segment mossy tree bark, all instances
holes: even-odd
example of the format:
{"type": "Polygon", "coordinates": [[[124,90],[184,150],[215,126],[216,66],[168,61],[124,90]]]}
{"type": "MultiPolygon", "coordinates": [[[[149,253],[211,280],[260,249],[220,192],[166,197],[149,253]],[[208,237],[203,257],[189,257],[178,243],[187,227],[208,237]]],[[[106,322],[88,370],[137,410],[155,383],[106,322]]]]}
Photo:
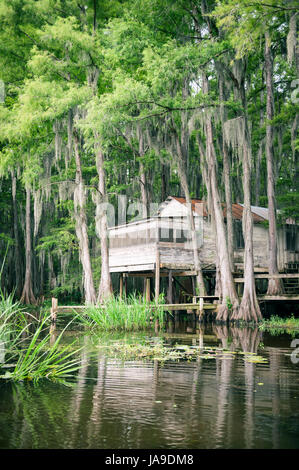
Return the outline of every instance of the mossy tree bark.
{"type": "MultiPolygon", "coordinates": [[[[278,274],[277,253],[277,232],[276,213],[275,190],[274,160],[273,137],[273,126],[271,122],[274,116],[273,105],[273,61],[271,52],[270,39],[269,34],[265,33],[265,64],[266,86],[267,91],[266,110],[267,121],[266,130],[266,151],[267,173],[267,189],[268,203],[269,225],[269,274],[272,275],[278,274]]],[[[281,279],[269,278],[267,295],[277,295],[283,293],[283,285],[281,279]]]]}
{"type": "Polygon", "coordinates": [[[239,89],[244,112],[243,118],[243,131],[242,156],[244,203],[242,223],[244,243],[244,289],[239,311],[233,318],[237,320],[252,321],[259,322],[262,318],[256,292],[254,273],[253,240],[253,219],[251,209],[251,144],[247,114],[247,108],[244,81],[241,81],[239,89]]]}
{"type": "MultiPolygon", "coordinates": [[[[191,198],[186,174],[182,159],[178,164],[178,172],[180,180],[181,185],[183,190],[187,205],[188,215],[188,222],[191,235],[192,248],[193,252],[194,268],[196,272],[196,287],[199,295],[206,295],[206,290],[199,255],[199,249],[193,212],[192,206],[192,202],[191,198]]],[[[178,143],[178,153],[182,155],[179,142],[178,143]]]]}
{"type": "Polygon", "coordinates": [[[100,195],[98,203],[97,202],[96,225],[97,231],[101,241],[101,275],[98,293],[98,301],[102,302],[105,299],[112,295],[112,286],[111,277],[109,269],[109,257],[108,234],[107,212],[105,208],[105,204],[107,200],[105,182],[104,155],[101,149],[98,146],[96,156],[96,163],[99,180],[98,184],[98,188],[100,195]],[[101,207],[101,202],[104,203],[101,207]]]}
{"type": "Polygon", "coordinates": [[[149,214],[149,196],[148,192],[147,183],[146,172],[144,164],[141,157],[144,157],[145,151],[144,143],[143,132],[138,124],[137,129],[138,146],[139,162],[139,171],[140,183],[140,187],[142,206],[142,217],[147,218],[149,214]]]}
{"type": "MultiPolygon", "coordinates": [[[[206,291],[199,253],[199,249],[195,222],[193,212],[192,203],[186,171],[188,158],[189,144],[189,135],[187,118],[187,111],[183,111],[181,114],[181,123],[180,134],[176,133],[177,164],[178,173],[180,179],[180,183],[184,193],[188,209],[188,220],[191,237],[194,265],[196,273],[196,285],[199,295],[206,295],[206,291]]],[[[188,98],[189,90],[188,78],[184,80],[182,92],[184,100],[188,98]]]]}
{"type": "MultiPolygon", "coordinates": [[[[227,321],[231,314],[235,314],[237,312],[239,304],[231,269],[224,221],[223,210],[220,197],[217,178],[216,165],[216,156],[213,139],[213,129],[211,116],[207,115],[206,122],[206,151],[208,167],[208,178],[210,182],[211,199],[211,203],[213,206],[213,210],[215,222],[216,236],[217,258],[218,258],[221,284],[221,293],[222,295],[221,304],[218,309],[217,320],[222,321],[227,321]]],[[[207,76],[203,75],[203,90],[205,94],[209,93],[207,76]]]]}
{"type": "Polygon", "coordinates": [[[76,168],[76,187],[74,193],[74,214],[76,225],[76,233],[79,244],[80,258],[83,270],[83,280],[85,299],[86,304],[96,304],[96,295],[93,278],[89,247],[89,242],[86,211],[86,198],[81,166],[81,162],[79,148],[79,136],[76,130],[74,132],[74,145],[76,168]]]}
{"type": "Polygon", "coordinates": [[[31,225],[31,191],[30,187],[26,184],[26,213],[25,236],[26,263],[25,274],[25,279],[22,293],[20,301],[26,304],[36,304],[36,299],[33,292],[32,281],[32,248],[31,225]]]}
{"type": "Polygon", "coordinates": [[[18,225],[18,212],[16,194],[16,187],[17,181],[16,176],[14,171],[12,170],[11,174],[12,182],[12,195],[13,217],[13,222],[14,244],[14,256],[15,272],[15,276],[16,296],[20,297],[22,290],[22,259],[20,251],[20,241],[18,225]]]}
{"type": "MultiPolygon", "coordinates": [[[[262,159],[264,148],[264,138],[261,138],[260,141],[255,163],[255,205],[258,206],[260,205],[261,182],[261,167],[262,159]]],[[[264,122],[264,111],[263,107],[264,91],[262,90],[260,94],[261,109],[260,110],[260,128],[263,128],[264,122]]]]}
{"type": "MultiPolygon", "coordinates": [[[[225,189],[226,213],[226,223],[227,239],[229,259],[231,271],[234,271],[234,246],[233,225],[232,202],[232,193],[230,171],[229,149],[225,141],[224,134],[222,136],[222,142],[223,164],[224,185],[225,189]]],[[[223,102],[225,98],[224,93],[224,85],[222,77],[219,74],[219,86],[220,108],[221,117],[222,125],[222,132],[223,134],[224,124],[226,118],[226,114],[223,102]]]]}

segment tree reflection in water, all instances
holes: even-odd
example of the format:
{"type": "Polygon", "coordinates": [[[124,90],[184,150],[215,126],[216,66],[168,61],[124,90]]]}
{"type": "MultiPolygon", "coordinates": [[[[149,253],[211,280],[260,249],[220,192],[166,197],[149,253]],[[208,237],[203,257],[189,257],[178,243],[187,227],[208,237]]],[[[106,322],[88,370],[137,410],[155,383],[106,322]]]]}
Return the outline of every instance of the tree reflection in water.
{"type": "MultiPolygon", "coordinates": [[[[231,448],[280,447],[289,443],[290,447],[298,447],[297,439],[299,427],[294,420],[288,428],[288,418],[298,404],[291,393],[297,368],[285,356],[285,351],[273,346],[265,348],[262,354],[267,356],[269,362],[260,364],[246,361],[255,353],[261,354],[259,347],[263,336],[258,329],[201,324],[187,334],[169,332],[163,339],[173,344],[178,342],[202,348],[219,346],[233,354],[221,354],[208,360],[199,356],[196,360],[163,363],[159,360],[119,360],[111,357],[100,348],[101,339],[92,345],[97,355],[90,356],[91,343],[88,337],[84,338],[85,346],[81,353],[81,368],[74,388],[44,382],[36,387],[29,385],[9,386],[14,390],[11,395],[7,386],[5,396],[0,395],[7,411],[5,426],[1,422],[0,445],[12,448],[60,448],[231,448]],[[283,435],[284,429],[288,429],[287,435],[283,435]]],[[[172,324],[172,331],[178,329],[178,325],[172,324]]]]}

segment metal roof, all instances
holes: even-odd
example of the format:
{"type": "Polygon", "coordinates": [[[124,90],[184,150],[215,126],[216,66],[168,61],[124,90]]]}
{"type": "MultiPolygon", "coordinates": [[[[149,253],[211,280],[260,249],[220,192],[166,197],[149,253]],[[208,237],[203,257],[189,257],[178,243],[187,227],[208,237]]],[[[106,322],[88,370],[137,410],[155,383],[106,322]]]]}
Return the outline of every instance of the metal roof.
{"type": "MultiPolygon", "coordinates": [[[[268,220],[268,209],[263,207],[251,206],[251,210],[254,222],[260,222],[268,220]]],[[[233,218],[238,220],[242,220],[244,204],[234,203],[236,204],[232,204],[232,208],[233,218]]],[[[194,212],[198,212],[196,209],[196,204],[203,204],[203,215],[204,217],[208,216],[207,201],[196,199],[191,200],[192,205],[192,209],[194,212]]],[[[176,200],[182,204],[186,205],[186,199],[182,197],[178,197],[170,196],[169,201],[172,199],[176,200]]],[[[226,218],[226,205],[227,204],[223,203],[223,214],[226,218]]]]}

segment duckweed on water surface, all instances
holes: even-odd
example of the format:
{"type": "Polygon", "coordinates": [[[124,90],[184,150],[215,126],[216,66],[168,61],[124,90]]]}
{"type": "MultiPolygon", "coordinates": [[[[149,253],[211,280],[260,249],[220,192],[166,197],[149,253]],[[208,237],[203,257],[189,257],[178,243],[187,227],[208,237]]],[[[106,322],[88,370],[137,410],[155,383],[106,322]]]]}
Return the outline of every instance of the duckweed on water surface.
{"type": "Polygon", "coordinates": [[[207,346],[203,347],[178,344],[171,346],[162,342],[163,341],[157,342],[148,341],[143,344],[130,344],[123,342],[115,342],[100,347],[106,350],[108,355],[126,360],[156,360],[161,362],[172,361],[191,361],[199,359],[215,359],[217,358],[226,360],[228,359],[232,360],[239,355],[243,355],[243,360],[246,362],[257,363],[268,363],[267,359],[261,356],[251,352],[235,351],[226,350],[220,347],[215,347],[207,346]]]}
{"type": "Polygon", "coordinates": [[[272,336],[277,336],[283,333],[287,333],[295,336],[299,334],[299,318],[294,317],[294,313],[290,317],[286,318],[279,317],[278,315],[273,315],[268,319],[264,319],[259,326],[260,331],[268,331],[272,336]]]}

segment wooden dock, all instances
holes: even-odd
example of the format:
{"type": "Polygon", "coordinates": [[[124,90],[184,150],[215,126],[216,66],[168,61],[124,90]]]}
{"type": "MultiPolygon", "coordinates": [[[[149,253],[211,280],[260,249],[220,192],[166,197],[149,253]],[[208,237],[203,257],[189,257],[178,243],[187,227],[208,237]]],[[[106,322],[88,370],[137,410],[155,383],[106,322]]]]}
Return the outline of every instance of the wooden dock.
{"type": "MultiPolygon", "coordinates": [[[[202,317],[205,311],[217,311],[218,304],[212,302],[220,299],[216,296],[207,295],[205,296],[192,296],[192,303],[185,302],[181,303],[157,304],[149,304],[149,308],[153,309],[157,308],[161,308],[165,311],[185,311],[188,313],[195,313],[202,317]]],[[[59,313],[81,313],[87,306],[83,305],[77,306],[62,306],[58,305],[58,299],[52,297],[51,318],[52,322],[56,322],[58,312],[59,313]]],[[[258,295],[257,299],[261,302],[270,301],[299,301],[299,295],[295,294],[267,295],[258,295]]],[[[256,274],[255,279],[269,279],[270,277],[291,279],[292,278],[299,279],[299,274],[295,273],[293,274],[280,274],[272,276],[268,274],[256,274]]],[[[147,283],[146,298],[148,302],[150,298],[149,283],[147,283]]],[[[235,283],[244,283],[244,278],[235,278],[235,283]]]]}
{"type": "MultiPolygon", "coordinates": [[[[259,273],[255,274],[254,275],[255,279],[299,279],[299,273],[285,273],[273,274],[271,275],[268,273],[257,274],[259,273]]],[[[235,277],[234,280],[235,283],[244,283],[244,278],[242,277],[235,277]]]]}
{"type": "MultiPolygon", "coordinates": [[[[217,305],[210,302],[204,302],[204,299],[210,298],[217,299],[219,297],[211,296],[195,296],[193,303],[167,304],[150,304],[148,308],[153,309],[159,308],[165,311],[186,311],[192,313],[194,312],[202,316],[205,310],[213,311],[217,311],[217,305]],[[196,300],[200,300],[197,302],[196,300]]],[[[84,311],[87,307],[86,305],[74,306],[58,305],[58,299],[52,298],[51,316],[51,320],[55,323],[57,319],[57,315],[60,313],[79,313],[84,311]]]]}
{"type": "Polygon", "coordinates": [[[290,295],[286,294],[284,295],[260,295],[257,297],[259,301],[299,301],[299,295],[290,295]]]}

